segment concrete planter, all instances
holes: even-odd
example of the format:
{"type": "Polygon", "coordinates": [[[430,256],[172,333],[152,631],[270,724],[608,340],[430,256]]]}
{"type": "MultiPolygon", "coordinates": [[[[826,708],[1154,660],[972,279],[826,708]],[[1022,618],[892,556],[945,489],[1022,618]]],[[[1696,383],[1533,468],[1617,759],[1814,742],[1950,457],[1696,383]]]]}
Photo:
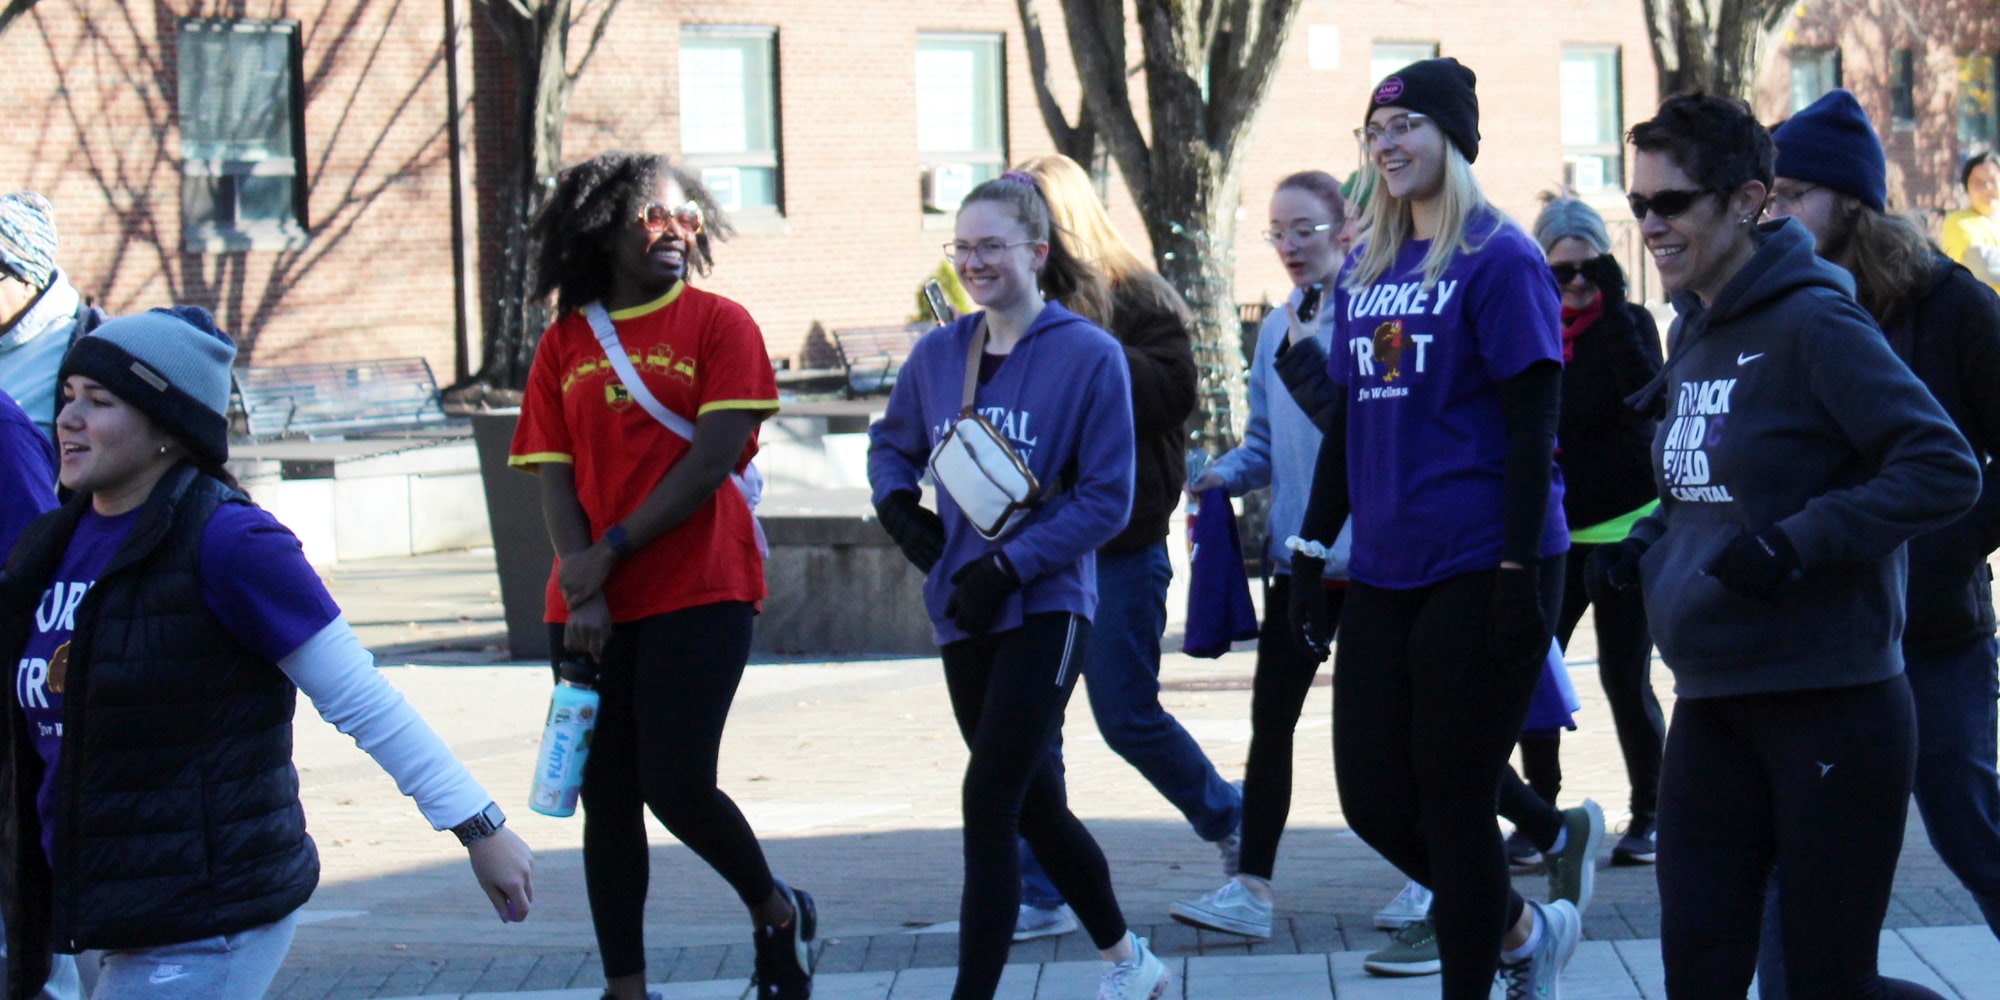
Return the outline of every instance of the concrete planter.
{"type": "Polygon", "coordinates": [[[542,514],[539,479],[507,465],[508,452],[519,418],[518,409],[492,411],[475,414],[472,420],[506,623],[510,657],[522,660],[546,660],[549,655],[547,628],[544,622],[545,590],[554,557],[542,514]]]}

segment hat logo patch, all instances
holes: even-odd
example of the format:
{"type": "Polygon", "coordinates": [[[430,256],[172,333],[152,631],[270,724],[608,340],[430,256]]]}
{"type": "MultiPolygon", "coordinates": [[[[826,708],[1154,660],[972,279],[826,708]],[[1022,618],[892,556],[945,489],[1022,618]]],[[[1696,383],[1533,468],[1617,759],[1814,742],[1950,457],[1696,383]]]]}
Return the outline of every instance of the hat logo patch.
{"type": "Polygon", "coordinates": [[[148,367],[137,361],[133,361],[130,366],[130,370],[141,379],[158,391],[166,391],[169,385],[166,379],[148,367]]]}
{"type": "Polygon", "coordinates": [[[1404,84],[1399,76],[1390,76],[1382,82],[1375,95],[1374,102],[1379,105],[1391,103],[1402,95],[1404,91],[1404,84]]]}

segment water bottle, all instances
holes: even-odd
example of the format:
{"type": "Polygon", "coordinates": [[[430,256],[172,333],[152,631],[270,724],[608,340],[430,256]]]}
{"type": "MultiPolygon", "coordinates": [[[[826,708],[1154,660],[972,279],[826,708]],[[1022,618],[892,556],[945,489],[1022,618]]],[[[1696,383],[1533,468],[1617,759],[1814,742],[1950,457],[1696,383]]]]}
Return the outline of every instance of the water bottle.
{"type": "Polygon", "coordinates": [[[530,809],[553,817],[568,817],[575,813],[591,739],[597,720],[601,696],[594,690],[596,666],[587,656],[577,655],[563,661],[559,667],[531,788],[530,809]]]}

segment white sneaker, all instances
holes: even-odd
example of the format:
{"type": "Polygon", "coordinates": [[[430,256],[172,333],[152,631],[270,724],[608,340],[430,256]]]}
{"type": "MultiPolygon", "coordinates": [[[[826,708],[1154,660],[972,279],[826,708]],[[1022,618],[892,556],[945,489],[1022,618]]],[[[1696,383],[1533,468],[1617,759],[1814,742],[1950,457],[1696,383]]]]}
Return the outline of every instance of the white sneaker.
{"type": "Polygon", "coordinates": [[[1378,929],[1395,931],[1428,917],[1433,897],[1432,891],[1411,879],[1387,905],[1374,913],[1373,924],[1378,929]]]}
{"type": "Polygon", "coordinates": [[[1264,940],[1271,938],[1273,905],[1270,901],[1260,899],[1245,886],[1239,876],[1231,879],[1218,889],[1203,896],[1198,900],[1174,902],[1170,908],[1170,916],[1177,921],[1191,926],[1264,940]]]}
{"type": "Polygon", "coordinates": [[[1578,948],[1581,934],[1581,918],[1575,906],[1565,898],[1548,903],[1527,902],[1535,911],[1541,926],[1541,939],[1530,957],[1516,963],[1501,962],[1497,972],[1494,996],[1506,1000],[1560,1000],[1560,974],[1578,948]]]}
{"type": "Polygon", "coordinates": [[[1044,908],[1023,904],[1019,908],[1016,925],[1011,939],[1016,943],[1047,937],[1060,936],[1077,930],[1080,924],[1068,905],[1059,905],[1054,908],[1044,908]]]}
{"type": "Polygon", "coordinates": [[[1171,978],[1163,962],[1150,950],[1148,940],[1128,931],[1128,937],[1132,944],[1135,955],[1129,961],[1113,963],[1102,980],[1097,995],[1098,1000],[1157,1000],[1164,996],[1171,978]]]}

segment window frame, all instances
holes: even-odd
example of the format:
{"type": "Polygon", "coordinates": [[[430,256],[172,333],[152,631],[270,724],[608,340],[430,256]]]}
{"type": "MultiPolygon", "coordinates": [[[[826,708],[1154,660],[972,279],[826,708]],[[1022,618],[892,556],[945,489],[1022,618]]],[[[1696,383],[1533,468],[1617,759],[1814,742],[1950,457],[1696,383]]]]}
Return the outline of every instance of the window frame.
{"type": "Polygon", "coordinates": [[[1844,85],[1844,61],[1839,46],[1802,46],[1791,47],[1788,52],[1788,114],[1797,114],[1819,98],[1844,85]],[[1811,99],[1801,103],[1798,99],[1798,76],[1801,66],[1806,64],[1806,60],[1811,60],[1815,65],[1824,59],[1828,65],[1821,64],[1817,68],[1830,69],[1830,81],[1822,81],[1823,85],[1811,99]]]}
{"type": "Polygon", "coordinates": [[[1562,45],[1558,67],[1558,115],[1563,116],[1562,103],[1565,97],[1561,81],[1561,67],[1573,54],[1598,59],[1609,55],[1608,94],[1601,91],[1593,97],[1600,110],[1608,99],[1612,123],[1610,138],[1595,143],[1581,144],[1561,143],[1564,186],[1582,197],[1624,190],[1628,165],[1625,161],[1623,47],[1615,43],[1576,43],[1562,45]],[[1577,188],[1575,182],[1575,163],[1586,158],[1605,161],[1610,169],[1605,174],[1599,187],[1585,191],[1577,188]]]}
{"type": "MultiPolygon", "coordinates": [[[[177,21],[175,37],[175,110],[180,128],[181,154],[178,158],[182,185],[179,199],[184,252],[211,254],[297,249],[307,244],[310,234],[308,174],[306,160],[303,40],[302,23],[296,18],[219,18],[187,17],[177,21]],[[194,33],[220,32],[285,36],[286,47],[290,156],[270,156],[256,160],[188,156],[183,88],[187,81],[182,46],[194,33]],[[188,214],[187,182],[194,178],[291,177],[291,218],[282,221],[233,219],[221,224],[211,215],[197,219],[188,214]]],[[[232,182],[232,212],[240,211],[241,195],[232,182]]]]}
{"type": "MultiPolygon", "coordinates": [[[[992,113],[997,147],[978,147],[961,150],[924,150],[922,143],[922,122],[919,114],[917,124],[917,150],[919,158],[920,213],[926,222],[951,219],[958,205],[937,205],[934,187],[936,172],[942,168],[962,164],[976,168],[986,167],[997,177],[1009,168],[1011,139],[1008,116],[1008,89],[1006,36],[1004,32],[923,30],[918,32],[915,56],[920,57],[927,43],[979,43],[991,46],[993,69],[992,113]]],[[[974,106],[975,131],[979,109],[974,106]]]]}
{"type": "Polygon", "coordinates": [[[1981,151],[2000,148],[2000,52],[1974,50],[1957,53],[1955,58],[1954,101],[1955,136],[1960,160],[1981,151]],[[1988,68],[1987,78],[1983,81],[1988,103],[1984,116],[1985,136],[1968,135],[1966,106],[1967,62],[1976,59],[1984,59],[1988,68]]]}
{"type": "Polygon", "coordinates": [[[1438,58],[1442,49],[1438,41],[1432,40],[1387,38],[1383,39],[1371,39],[1369,56],[1370,78],[1367,85],[1372,89],[1389,75],[1409,64],[1419,61],[1438,58]],[[1400,55],[1394,59],[1394,65],[1377,73],[1377,68],[1391,62],[1380,57],[1382,50],[1397,48],[1414,50],[1421,48],[1427,53],[1411,59],[1400,55]]]}
{"type": "Polygon", "coordinates": [[[1917,125],[1915,93],[1915,53],[1909,45],[1891,49],[1889,63],[1889,84],[1890,112],[1892,127],[1898,130],[1914,130],[1917,125]]]}
{"type": "MultiPolygon", "coordinates": [[[[768,150],[714,153],[691,153],[686,151],[686,133],[680,137],[683,165],[699,178],[705,170],[724,168],[769,169],[773,172],[772,203],[725,209],[733,221],[777,220],[785,217],[786,195],[783,123],[782,75],[780,62],[779,29],[774,25],[686,23],[681,25],[680,54],[684,57],[690,37],[720,39],[762,39],[768,67],[769,121],[772,147],[768,150]]],[[[682,108],[681,117],[684,130],[686,117],[682,108]]],[[[686,98],[684,91],[677,95],[683,102],[686,98]]]]}

